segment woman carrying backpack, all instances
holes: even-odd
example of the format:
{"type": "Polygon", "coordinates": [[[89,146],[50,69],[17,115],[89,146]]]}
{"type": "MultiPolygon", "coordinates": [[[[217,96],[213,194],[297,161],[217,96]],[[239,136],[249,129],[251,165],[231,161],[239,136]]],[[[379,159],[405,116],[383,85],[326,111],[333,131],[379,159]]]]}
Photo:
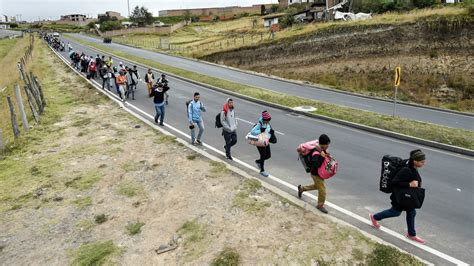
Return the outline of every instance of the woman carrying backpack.
{"type": "MultiPolygon", "coordinates": [[[[250,135],[257,136],[264,132],[269,141],[275,133],[270,124],[271,116],[267,111],[263,111],[261,116],[257,124],[251,129],[250,135]]],[[[263,177],[268,177],[269,175],[265,170],[264,165],[265,161],[271,158],[270,144],[266,145],[268,146],[262,147],[257,146],[260,157],[259,159],[255,161],[256,165],[260,170],[260,175],[265,176],[263,177]]]]}
{"type": "Polygon", "coordinates": [[[375,214],[369,214],[370,219],[374,228],[378,229],[381,227],[377,222],[387,218],[398,217],[404,210],[406,213],[406,219],[408,231],[406,237],[416,242],[423,244],[426,242],[417,236],[416,235],[415,224],[416,208],[407,208],[401,205],[397,200],[397,189],[412,188],[421,188],[422,179],[417,169],[423,167],[425,163],[426,156],[421,150],[417,149],[410,152],[410,155],[408,167],[402,168],[395,176],[390,184],[393,189],[393,191],[390,197],[392,206],[391,208],[375,214]]]}

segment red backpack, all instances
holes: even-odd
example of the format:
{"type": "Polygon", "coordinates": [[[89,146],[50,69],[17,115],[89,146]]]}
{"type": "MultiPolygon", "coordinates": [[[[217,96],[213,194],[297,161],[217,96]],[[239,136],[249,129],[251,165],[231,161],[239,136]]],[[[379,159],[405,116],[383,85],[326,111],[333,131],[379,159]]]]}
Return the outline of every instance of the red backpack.
{"type": "Polygon", "coordinates": [[[96,70],[96,63],[95,62],[91,62],[90,67],[89,65],[89,70],[93,72],[97,71],[96,70]]]}

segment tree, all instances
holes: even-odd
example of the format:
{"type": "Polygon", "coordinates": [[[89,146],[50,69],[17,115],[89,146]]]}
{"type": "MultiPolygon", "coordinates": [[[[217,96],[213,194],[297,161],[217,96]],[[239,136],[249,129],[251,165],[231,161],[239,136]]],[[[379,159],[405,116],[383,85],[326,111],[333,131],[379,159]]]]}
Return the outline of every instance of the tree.
{"type": "Polygon", "coordinates": [[[100,24],[100,30],[103,31],[107,31],[121,29],[122,27],[121,23],[118,21],[114,21],[108,20],[110,21],[104,21],[104,22],[100,24]]]}
{"type": "Polygon", "coordinates": [[[17,28],[20,26],[16,23],[10,23],[9,26],[10,24],[10,28],[17,28]]]}
{"type": "Polygon", "coordinates": [[[154,21],[154,19],[152,13],[148,11],[148,9],[142,6],[141,8],[138,6],[136,6],[133,11],[130,17],[130,21],[131,21],[137,24],[138,26],[143,27],[143,26],[152,24],[154,21]]]}
{"type": "Polygon", "coordinates": [[[191,21],[192,18],[191,13],[189,10],[187,10],[184,15],[184,19],[186,23],[186,26],[190,20],[191,21]]]}
{"type": "Polygon", "coordinates": [[[95,23],[97,22],[92,21],[88,23],[87,26],[90,30],[91,29],[95,28],[95,23]]]}

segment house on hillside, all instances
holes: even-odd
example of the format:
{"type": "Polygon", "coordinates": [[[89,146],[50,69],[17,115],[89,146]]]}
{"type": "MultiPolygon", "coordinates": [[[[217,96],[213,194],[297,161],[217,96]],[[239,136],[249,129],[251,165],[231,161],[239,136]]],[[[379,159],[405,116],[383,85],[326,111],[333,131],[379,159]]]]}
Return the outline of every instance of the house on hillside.
{"type": "Polygon", "coordinates": [[[279,20],[286,15],[283,13],[279,13],[277,14],[271,14],[263,17],[264,23],[264,27],[268,27],[266,28],[272,27],[272,25],[274,25],[279,24],[279,20]]]}
{"type": "Polygon", "coordinates": [[[10,24],[5,22],[0,22],[0,29],[5,29],[5,30],[10,28],[10,24]]]}

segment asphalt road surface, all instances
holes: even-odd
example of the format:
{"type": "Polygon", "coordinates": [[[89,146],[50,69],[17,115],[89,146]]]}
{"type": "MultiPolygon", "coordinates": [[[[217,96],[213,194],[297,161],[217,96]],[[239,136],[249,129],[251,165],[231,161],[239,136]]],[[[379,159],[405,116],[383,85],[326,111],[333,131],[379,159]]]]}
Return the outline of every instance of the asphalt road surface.
{"type": "MultiPolygon", "coordinates": [[[[382,210],[390,207],[389,195],[378,191],[381,158],[385,154],[407,157],[410,150],[421,148],[427,155],[427,164],[420,171],[427,194],[423,208],[419,210],[416,219],[416,225],[419,236],[425,238],[428,246],[470,264],[474,263],[474,256],[471,251],[474,246],[474,236],[473,223],[474,219],[473,176],[474,169],[473,158],[422,146],[315,119],[302,116],[295,116],[288,112],[263,106],[234,97],[238,120],[238,144],[232,148],[232,156],[252,166],[259,155],[256,148],[247,144],[244,138],[263,110],[268,110],[272,116],[271,124],[278,133],[278,144],[271,146],[272,158],[266,162],[266,170],[276,177],[294,185],[311,183],[311,179],[297,160],[296,147],[300,143],[316,138],[323,133],[329,135],[332,141],[330,148],[331,153],[339,162],[339,170],[337,175],[326,182],[328,201],[363,217],[368,217],[368,213],[382,210]]],[[[179,79],[170,78],[170,105],[166,107],[165,124],[169,131],[171,126],[189,134],[188,124],[186,116],[185,101],[191,99],[195,91],[200,91],[202,101],[208,110],[204,115],[206,131],[202,141],[223,152],[224,141],[220,129],[214,128],[214,119],[228,95],[185,82],[179,79]]],[[[363,230],[378,236],[410,252],[437,264],[449,264],[446,260],[442,259],[401,240],[356,221],[351,217],[329,208],[330,214],[355,225],[363,230]]],[[[147,97],[145,84],[140,82],[135,96],[137,100],[128,100],[132,104],[152,116],[155,112],[152,99],[147,97]]],[[[404,235],[406,230],[405,214],[398,218],[383,220],[382,225],[404,235]]],[[[96,55],[97,51],[73,42],[74,49],[89,55],[96,55]]],[[[141,77],[144,77],[145,71],[144,67],[138,67],[141,77]]],[[[287,191],[292,191],[280,184],[274,184],[287,191]]],[[[114,58],[114,63],[118,64],[121,60],[114,58]]],[[[67,51],[61,54],[68,59],[67,51]]],[[[123,61],[128,67],[133,64],[123,61]]],[[[243,168],[233,161],[235,166],[243,168]]],[[[157,78],[159,73],[154,73],[157,78]]],[[[273,181],[261,178],[269,182],[273,181]]]]}
{"type": "Polygon", "coordinates": [[[22,32],[21,31],[17,31],[7,30],[1,29],[0,32],[0,39],[4,38],[11,37],[21,36],[22,34],[22,32]]]}
{"type": "MultiPolygon", "coordinates": [[[[328,90],[314,88],[309,86],[296,84],[241,72],[223,67],[217,66],[164,54],[158,53],[114,43],[107,44],[108,47],[148,59],[154,60],[161,63],[210,76],[239,83],[267,89],[288,94],[317,100],[325,102],[388,115],[393,115],[393,103],[385,101],[356,96],[328,90]]],[[[474,131],[474,116],[436,110],[420,107],[402,104],[398,104],[396,110],[397,116],[410,119],[442,125],[455,128],[460,128],[474,131]]],[[[96,43],[103,44],[101,40],[80,34],[74,34],[75,37],[96,43]]]]}

